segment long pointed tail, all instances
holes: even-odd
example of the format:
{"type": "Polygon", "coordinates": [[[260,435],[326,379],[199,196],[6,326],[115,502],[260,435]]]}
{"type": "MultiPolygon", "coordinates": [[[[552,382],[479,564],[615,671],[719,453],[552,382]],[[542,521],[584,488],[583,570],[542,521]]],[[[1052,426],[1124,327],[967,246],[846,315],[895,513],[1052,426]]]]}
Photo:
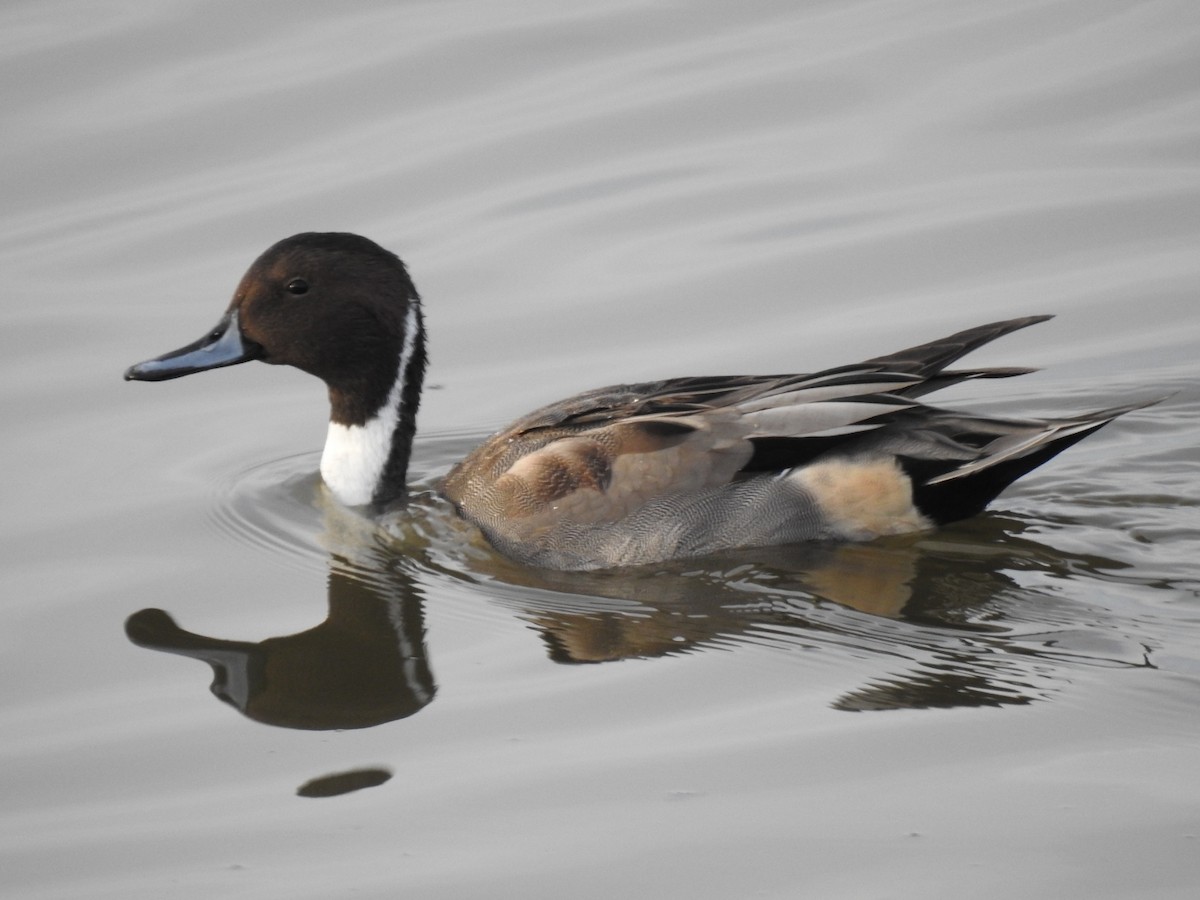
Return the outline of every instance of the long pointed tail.
{"type": "Polygon", "coordinates": [[[972,328],[930,342],[866,361],[866,363],[882,365],[890,371],[912,374],[927,378],[939,372],[947,366],[976,349],[1010,333],[1052,319],[1053,315],[1037,315],[1006,320],[972,328]]]}
{"type": "Polygon", "coordinates": [[[1124,414],[1162,402],[1163,397],[1056,420],[1010,421],[980,419],[977,434],[982,439],[978,456],[935,474],[930,468],[916,459],[906,466],[913,481],[914,501],[926,516],[941,524],[972,516],[983,510],[995,497],[1016,480],[1124,414]]]}

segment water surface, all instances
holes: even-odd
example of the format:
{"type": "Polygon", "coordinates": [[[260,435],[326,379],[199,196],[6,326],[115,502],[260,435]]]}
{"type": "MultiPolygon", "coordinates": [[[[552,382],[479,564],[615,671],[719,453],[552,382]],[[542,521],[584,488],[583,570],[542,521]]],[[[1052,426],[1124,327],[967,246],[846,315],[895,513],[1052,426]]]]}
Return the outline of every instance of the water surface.
{"type": "Polygon", "coordinates": [[[2,611],[0,885],[12,897],[797,897],[1193,897],[1200,872],[1200,490],[1200,81],[1200,15],[1186,2],[596,3],[177,3],[11,3],[0,14],[0,100],[4,107],[0,402],[5,406],[2,611]],[[438,477],[492,429],[540,404],[596,385],[674,375],[812,370],[877,355],[985,321],[1049,311],[1059,317],[973,356],[978,364],[1041,366],[1036,376],[956,388],[946,401],[1007,415],[1055,414],[1165,396],[1077,446],[1006,493],[985,516],[941,531],[857,547],[744,553],[624,574],[540,575],[495,558],[430,493],[438,477]],[[275,239],[306,229],[361,231],[404,256],[426,300],[432,361],[413,470],[419,499],[388,535],[328,501],[314,472],[325,427],[322,386],[296,371],[249,365],[162,385],[123,384],[126,365],[190,341],[217,319],[245,265],[275,239]]]}

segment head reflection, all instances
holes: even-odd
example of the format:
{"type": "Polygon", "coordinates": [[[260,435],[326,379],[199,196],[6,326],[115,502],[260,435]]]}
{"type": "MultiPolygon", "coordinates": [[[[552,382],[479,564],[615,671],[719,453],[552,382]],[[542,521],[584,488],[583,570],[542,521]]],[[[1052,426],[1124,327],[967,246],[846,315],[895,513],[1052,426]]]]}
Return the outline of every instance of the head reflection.
{"type": "Polygon", "coordinates": [[[158,609],[145,609],[131,615],[126,623],[126,634],[136,645],[204,660],[213,668],[212,693],[257,722],[290,728],[314,730],[366,728],[412,715],[432,701],[436,689],[425,650],[421,599],[409,577],[395,567],[367,569],[335,556],[331,560],[328,584],[328,616],[322,623],[302,632],[249,643],[200,635],[180,628],[168,613],[158,609]]]}

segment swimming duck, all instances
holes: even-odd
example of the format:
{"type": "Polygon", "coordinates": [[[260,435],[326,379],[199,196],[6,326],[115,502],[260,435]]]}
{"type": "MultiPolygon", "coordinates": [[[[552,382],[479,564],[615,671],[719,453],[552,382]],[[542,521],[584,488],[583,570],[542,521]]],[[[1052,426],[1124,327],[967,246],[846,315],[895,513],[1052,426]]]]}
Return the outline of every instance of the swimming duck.
{"type": "MultiPolygon", "coordinates": [[[[1013,481],[1139,404],[1050,420],[982,417],[923,405],[918,397],[965,380],[1008,377],[1033,371],[1025,368],[946,369],[963,355],[997,338],[1051,317],[1038,315],[984,325],[902,351],[811,374],[690,377],[598,388],[538,409],[486,440],[445,476],[438,490],[501,552],[528,565],[567,570],[637,565],[737,548],[814,541],[858,541],[929,528],[977,514],[1013,481]]],[[[303,233],[278,242],[250,265],[220,322],[195,343],[128,368],[126,380],[159,381],[252,360],[293,366],[321,378],[328,387],[331,417],[319,471],[340,502],[380,511],[402,501],[427,358],[420,297],[401,259],[367,238],[347,233],[303,233]]]]}

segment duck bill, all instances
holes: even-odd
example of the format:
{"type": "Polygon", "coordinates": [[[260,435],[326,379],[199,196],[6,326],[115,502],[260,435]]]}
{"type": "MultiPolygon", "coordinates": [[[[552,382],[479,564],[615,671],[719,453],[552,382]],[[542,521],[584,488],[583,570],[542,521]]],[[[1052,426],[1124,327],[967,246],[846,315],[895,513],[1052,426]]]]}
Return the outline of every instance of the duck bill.
{"type": "Polygon", "coordinates": [[[245,339],[242,335],[238,320],[238,311],[234,309],[226,313],[219,323],[202,338],[184,347],[132,366],[125,373],[124,380],[161,381],[176,378],[202,371],[241,363],[262,358],[263,352],[260,346],[245,339]]]}

